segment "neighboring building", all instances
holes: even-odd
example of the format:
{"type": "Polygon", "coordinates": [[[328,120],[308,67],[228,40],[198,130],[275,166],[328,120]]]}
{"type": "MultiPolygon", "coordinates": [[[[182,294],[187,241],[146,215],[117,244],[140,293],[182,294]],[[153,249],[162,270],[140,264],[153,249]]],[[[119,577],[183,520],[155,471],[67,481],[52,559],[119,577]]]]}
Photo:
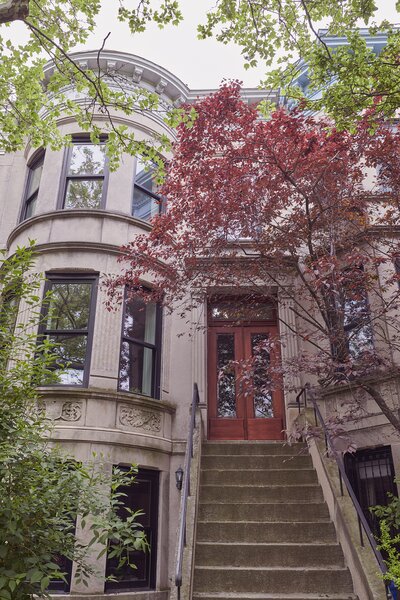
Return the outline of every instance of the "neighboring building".
{"type": "MultiPolygon", "coordinates": [[[[30,240],[36,240],[38,255],[36,270],[47,274],[43,290],[52,289],[51,316],[42,324],[40,332],[57,342],[60,362],[68,361],[69,365],[57,385],[41,389],[49,417],[55,421],[55,438],[80,461],[90,458],[93,452],[104,455],[110,465],[129,465],[132,461],[140,466],[138,484],[126,501],[146,512],[145,525],[152,549],[150,555],[138,555],[136,572],[126,573],[120,583],[104,583],[102,577],[92,578],[88,589],[71,581],[70,592],[79,594],[129,590],[131,596],[145,590],[140,599],[167,600],[173,579],[180,496],[175,484],[175,472],[183,463],[193,383],[198,383],[203,418],[209,439],[282,440],[282,430],[297,414],[295,395],[273,392],[273,415],[262,398],[251,415],[232,390],[218,387],[217,370],[237,353],[246,358],[257,340],[268,331],[277,331],[277,316],[269,305],[261,305],[243,318],[253,323],[250,328],[229,329],[230,314],[240,300],[237,296],[198,310],[192,320],[210,326],[208,334],[195,330],[192,336],[178,336],[184,326],[177,315],[165,314],[159,307],[126,297],[124,303],[113,311],[105,310],[106,293],[99,284],[103,274],[119,274],[119,247],[150,228],[149,219],[163,207],[149,171],[144,171],[140,160],[125,155],[117,172],[109,172],[102,144],[93,145],[71,120],[60,118],[60,130],[73,136],[72,147],[58,151],[26,147],[25,151],[0,156],[0,243],[9,254],[30,240]]],[[[361,424],[355,434],[360,448],[370,448],[353,459],[352,474],[367,505],[382,500],[380,485],[391,486],[392,470],[400,476],[400,452],[382,415],[361,424]]],[[[163,106],[190,100],[210,92],[190,90],[172,74],[150,62],[133,55],[104,51],[101,61],[114,63],[132,83],[158,92],[163,106]]],[[[171,134],[157,114],[123,116],[123,122],[144,141],[155,131],[171,134]]],[[[287,329],[284,353],[297,353],[297,337],[287,329]]],[[[278,311],[284,315],[283,322],[296,326],[287,302],[278,303],[278,311]]],[[[97,60],[97,52],[82,52],[78,58],[93,67],[97,60]]],[[[112,573],[115,566],[104,557],[98,567],[100,573],[112,573]]],[[[259,90],[243,90],[250,103],[264,96],[259,90]]],[[[278,101],[278,94],[270,94],[268,98],[278,101]]]]}

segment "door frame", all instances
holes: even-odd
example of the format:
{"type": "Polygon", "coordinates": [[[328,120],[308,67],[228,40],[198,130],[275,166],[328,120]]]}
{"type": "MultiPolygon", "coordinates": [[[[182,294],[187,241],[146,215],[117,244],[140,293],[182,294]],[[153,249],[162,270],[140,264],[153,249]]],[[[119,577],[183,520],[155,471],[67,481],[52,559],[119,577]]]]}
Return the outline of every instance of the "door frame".
{"type": "MultiPolygon", "coordinates": [[[[274,390],[274,417],[269,418],[255,417],[253,410],[253,398],[245,398],[239,393],[237,397],[237,417],[217,417],[217,396],[216,389],[217,373],[216,338],[219,333],[240,333],[242,340],[238,342],[238,335],[235,335],[235,359],[239,360],[245,357],[245,348],[248,343],[250,329],[255,329],[260,333],[273,331],[274,335],[279,336],[278,322],[276,317],[269,320],[237,321],[226,319],[212,319],[210,313],[210,306],[208,306],[207,314],[208,318],[207,360],[208,422],[208,439],[235,439],[242,440],[251,439],[280,440],[284,439],[283,431],[285,427],[286,415],[283,390],[283,386],[274,390]],[[251,411],[253,417],[249,416],[251,411]],[[238,353],[238,346],[241,347],[238,353]]],[[[229,297],[219,297],[217,300],[240,303],[240,296],[231,296],[229,297]]],[[[278,346],[274,351],[274,361],[281,361],[280,350],[278,346]]],[[[264,301],[263,304],[269,304],[273,309],[272,315],[276,315],[276,307],[264,301]]]]}

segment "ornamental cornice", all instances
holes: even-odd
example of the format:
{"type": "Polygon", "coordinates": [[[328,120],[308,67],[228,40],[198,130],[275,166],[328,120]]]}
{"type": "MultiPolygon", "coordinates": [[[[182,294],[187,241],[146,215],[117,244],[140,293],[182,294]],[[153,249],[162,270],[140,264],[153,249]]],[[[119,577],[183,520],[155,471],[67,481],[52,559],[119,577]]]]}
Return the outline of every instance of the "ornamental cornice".
{"type": "MultiPolygon", "coordinates": [[[[96,70],[100,70],[106,73],[111,71],[120,75],[128,82],[129,81],[136,86],[139,82],[141,86],[146,87],[163,96],[173,103],[181,96],[186,101],[189,94],[189,89],[180,79],[170,72],[162,67],[144,58],[128,53],[110,50],[103,50],[100,55],[97,50],[91,50],[72,53],[69,55],[79,64],[83,64],[85,68],[96,70]],[[111,63],[112,69],[109,68],[111,63]]],[[[44,68],[45,77],[49,77],[54,67],[50,61],[44,68]]]]}

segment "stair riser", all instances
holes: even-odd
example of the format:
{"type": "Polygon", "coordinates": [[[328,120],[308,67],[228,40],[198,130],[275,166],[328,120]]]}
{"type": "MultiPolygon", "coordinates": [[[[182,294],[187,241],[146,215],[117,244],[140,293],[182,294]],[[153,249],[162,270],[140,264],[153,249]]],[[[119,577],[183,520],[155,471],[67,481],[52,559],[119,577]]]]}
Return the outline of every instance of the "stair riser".
{"type": "Polygon", "coordinates": [[[203,470],[212,469],[263,469],[308,469],[312,468],[312,462],[310,456],[278,456],[240,455],[236,456],[228,455],[222,455],[218,456],[203,456],[201,464],[203,470]]]}
{"type": "Polygon", "coordinates": [[[231,503],[234,498],[235,503],[274,503],[278,502],[287,503],[293,503],[306,502],[315,503],[324,501],[321,488],[317,485],[303,486],[283,486],[269,487],[255,486],[251,487],[239,486],[225,486],[211,485],[209,486],[202,486],[200,490],[200,502],[231,503]]]}
{"type": "Polygon", "coordinates": [[[221,521],[225,520],[230,521],[236,520],[241,521],[263,521],[267,522],[276,521],[308,521],[329,520],[329,513],[325,504],[284,504],[280,503],[274,504],[211,504],[201,504],[199,508],[199,519],[203,521],[221,521]]]}
{"type": "Polygon", "coordinates": [[[197,541],[220,542],[227,542],[240,545],[242,543],[282,543],[286,542],[297,543],[332,543],[336,542],[335,531],[332,523],[323,522],[317,523],[283,523],[279,522],[262,524],[258,523],[222,522],[214,522],[210,524],[205,522],[198,522],[197,531],[197,541]]]}
{"type": "Polygon", "coordinates": [[[294,590],[298,593],[318,593],[323,594],[348,592],[352,584],[350,576],[347,570],[330,570],[326,569],[308,570],[283,570],[279,569],[269,570],[243,569],[237,570],[233,569],[227,570],[223,568],[219,569],[195,568],[194,590],[206,592],[229,592],[264,593],[267,589],[269,593],[287,593],[294,590]]]}
{"type": "Polygon", "coordinates": [[[310,567],[344,567],[343,555],[339,545],[293,545],[269,544],[264,546],[248,544],[233,545],[211,544],[197,544],[195,558],[197,566],[256,567],[296,567],[300,565],[305,568],[310,567]]]}
{"type": "Polygon", "coordinates": [[[252,471],[246,470],[214,470],[202,471],[201,478],[201,483],[208,484],[231,485],[288,485],[286,486],[302,484],[317,483],[317,478],[314,470],[311,469],[307,470],[271,470],[267,471],[257,470],[252,471]]]}
{"type": "Polygon", "coordinates": [[[209,443],[203,444],[202,451],[203,456],[210,455],[252,455],[256,454],[271,455],[281,455],[292,456],[302,454],[300,453],[308,454],[307,447],[305,444],[295,444],[291,446],[280,443],[231,442],[223,443],[209,443]]]}

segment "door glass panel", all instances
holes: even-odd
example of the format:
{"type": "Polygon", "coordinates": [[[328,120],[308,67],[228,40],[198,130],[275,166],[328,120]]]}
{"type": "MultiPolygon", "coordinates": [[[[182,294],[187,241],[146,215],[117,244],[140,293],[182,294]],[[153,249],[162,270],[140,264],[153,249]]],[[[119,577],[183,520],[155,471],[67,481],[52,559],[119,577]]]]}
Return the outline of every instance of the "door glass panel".
{"type": "Polygon", "coordinates": [[[234,367],[230,364],[235,358],[235,339],[234,334],[217,334],[217,417],[236,417],[236,401],[235,378],[235,372],[234,367]]]}
{"type": "Polygon", "coordinates": [[[268,372],[268,368],[270,361],[270,356],[267,348],[268,334],[266,333],[251,334],[251,348],[254,359],[254,377],[253,381],[254,399],[254,416],[257,418],[269,418],[273,417],[272,393],[270,387],[270,381],[268,372]]]}

